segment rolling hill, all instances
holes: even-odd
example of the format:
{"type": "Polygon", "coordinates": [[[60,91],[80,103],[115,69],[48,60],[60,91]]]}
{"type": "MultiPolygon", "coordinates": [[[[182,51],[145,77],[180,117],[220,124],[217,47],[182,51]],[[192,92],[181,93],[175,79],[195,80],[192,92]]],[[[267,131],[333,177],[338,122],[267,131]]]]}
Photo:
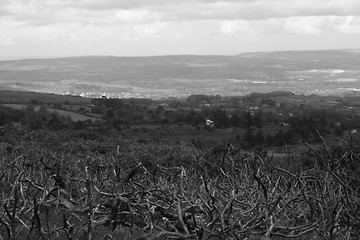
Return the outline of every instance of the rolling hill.
{"type": "Polygon", "coordinates": [[[282,90],[290,91],[300,94],[316,94],[327,95],[360,94],[360,50],[324,50],[322,51],[297,51],[244,53],[232,56],[203,56],[189,55],[171,56],[137,57],[91,56],[78,57],[43,59],[30,59],[7,61],[0,61],[0,90],[15,90],[77,95],[82,96],[95,97],[105,95],[109,97],[142,97],[159,98],[172,96],[181,97],[196,94],[243,95],[253,92],[262,92],[282,90]]]}

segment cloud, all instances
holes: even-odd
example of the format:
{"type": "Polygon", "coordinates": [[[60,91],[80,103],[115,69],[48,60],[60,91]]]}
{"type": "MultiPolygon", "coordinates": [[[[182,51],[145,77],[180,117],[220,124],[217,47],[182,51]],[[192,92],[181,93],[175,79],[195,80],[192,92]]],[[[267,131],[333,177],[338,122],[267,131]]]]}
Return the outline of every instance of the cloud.
{"type": "Polygon", "coordinates": [[[334,18],[334,28],[341,33],[348,34],[353,34],[360,33],[360,17],[358,16],[349,16],[340,18],[338,17],[334,18]]]}
{"type": "MultiPolygon", "coordinates": [[[[245,17],[251,19],[253,18],[260,19],[264,17],[281,17],[292,15],[292,16],[307,15],[355,15],[359,14],[360,8],[360,3],[356,0],[270,0],[181,0],[183,1],[175,0],[100,0],[53,0],[51,1],[41,0],[36,1],[46,5],[51,6],[73,8],[82,8],[95,10],[108,9],[127,9],[150,8],[157,8],[161,7],[176,8],[186,5],[191,6],[201,5],[204,9],[208,8],[212,11],[213,6],[220,7],[233,7],[236,12],[244,14],[245,17]],[[248,10],[258,10],[249,12],[248,10]],[[276,15],[281,13],[281,16],[276,15]]],[[[217,8],[218,12],[222,12],[227,9],[217,8]]],[[[192,12],[193,8],[188,8],[187,11],[192,12]]]]}
{"type": "Polygon", "coordinates": [[[4,7],[0,5],[0,16],[5,16],[9,14],[9,12],[5,10],[5,8],[4,7]]]}
{"type": "Polygon", "coordinates": [[[110,13],[116,12],[126,21],[130,21],[134,20],[135,23],[144,19],[148,21],[156,21],[209,20],[213,19],[218,20],[260,20],[264,19],[303,16],[326,16],[330,15],[339,16],[345,16],[360,15],[360,1],[356,0],[253,0],[174,0],[71,0],[14,0],[6,3],[0,2],[0,11],[6,12],[16,19],[23,19],[34,24],[38,23],[40,24],[53,21],[65,20],[67,16],[70,20],[78,18],[83,14],[84,17],[99,16],[106,17],[110,13]]]}
{"type": "Polygon", "coordinates": [[[313,0],[309,1],[301,0],[263,0],[261,1],[241,1],[227,2],[221,1],[207,4],[193,3],[190,11],[183,11],[196,18],[206,18],[211,19],[232,20],[238,19],[249,20],[260,20],[272,18],[276,18],[310,16],[324,16],[333,15],[337,16],[360,15],[360,1],[350,0],[346,1],[340,0],[313,0]]]}
{"type": "Polygon", "coordinates": [[[249,24],[247,21],[241,20],[225,20],[227,21],[222,21],[220,24],[220,32],[227,35],[231,35],[236,34],[240,32],[245,32],[249,31],[249,24]]]}
{"type": "Polygon", "coordinates": [[[0,46],[10,46],[15,45],[15,41],[10,37],[6,35],[0,33],[0,46]]]}
{"type": "MultiPolygon", "coordinates": [[[[181,0],[183,1],[175,0],[120,0],[122,1],[116,0],[100,0],[102,1],[94,0],[53,0],[52,3],[47,3],[49,4],[62,7],[78,8],[93,9],[97,10],[112,9],[125,9],[146,8],[150,8],[162,6],[176,6],[184,4],[203,4],[223,2],[250,2],[254,0],[181,0]]],[[[41,1],[46,2],[45,0],[39,0],[41,1]]]]}
{"type": "Polygon", "coordinates": [[[153,12],[146,9],[136,9],[132,10],[120,10],[116,11],[115,17],[115,21],[116,20],[122,23],[142,23],[155,22],[163,20],[162,15],[158,12],[153,12]]]}
{"type": "Polygon", "coordinates": [[[322,31],[322,25],[323,23],[321,18],[317,17],[291,17],[293,18],[288,18],[284,25],[285,32],[286,31],[287,31],[299,34],[320,34],[322,31]]]}
{"type": "Polygon", "coordinates": [[[0,28],[2,33],[0,40],[0,45],[33,46],[39,46],[43,44],[72,45],[81,46],[85,43],[95,46],[106,44],[114,46],[121,43],[130,45],[135,41],[141,46],[147,46],[148,42],[157,43],[160,50],[165,42],[169,43],[170,49],[172,43],[187,45],[191,49],[197,49],[191,44],[201,47],[206,44],[211,49],[216,39],[217,50],[226,45],[243,40],[243,44],[254,44],[254,38],[258,45],[269,46],[269,39],[273,39],[273,43],[284,41],[281,45],[291,46],[292,43],[285,44],[285,38],[315,39],[315,37],[354,34],[360,33],[360,0],[354,0],[4,0],[0,0],[0,28]]]}
{"type": "Polygon", "coordinates": [[[53,22],[54,20],[53,16],[55,15],[58,10],[47,7],[28,1],[18,1],[14,0],[2,6],[6,10],[8,14],[2,17],[0,15],[0,21],[2,19],[20,22],[24,24],[39,25],[46,23],[53,22]]]}

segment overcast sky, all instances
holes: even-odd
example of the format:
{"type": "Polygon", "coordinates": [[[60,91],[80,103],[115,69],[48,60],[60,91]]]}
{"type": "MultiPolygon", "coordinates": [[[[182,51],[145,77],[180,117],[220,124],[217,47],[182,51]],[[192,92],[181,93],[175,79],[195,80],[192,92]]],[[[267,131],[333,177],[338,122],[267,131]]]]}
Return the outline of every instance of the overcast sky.
{"type": "Polygon", "coordinates": [[[360,48],[360,0],[0,0],[0,58],[33,57],[45,57],[91,55],[137,56],[181,54],[219,54],[234,55],[242,52],[288,50],[343,49],[360,48]]]}

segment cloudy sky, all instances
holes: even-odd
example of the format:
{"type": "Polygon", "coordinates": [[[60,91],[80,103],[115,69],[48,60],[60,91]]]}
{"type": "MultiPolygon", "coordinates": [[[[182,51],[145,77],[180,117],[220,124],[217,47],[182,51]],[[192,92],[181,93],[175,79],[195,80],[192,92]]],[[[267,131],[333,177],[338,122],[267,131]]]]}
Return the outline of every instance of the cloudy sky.
{"type": "Polygon", "coordinates": [[[100,55],[133,56],[181,54],[223,54],[230,55],[243,52],[260,51],[334,49],[347,49],[360,48],[360,0],[354,0],[0,0],[0,58],[73,56],[84,55],[100,55]]]}

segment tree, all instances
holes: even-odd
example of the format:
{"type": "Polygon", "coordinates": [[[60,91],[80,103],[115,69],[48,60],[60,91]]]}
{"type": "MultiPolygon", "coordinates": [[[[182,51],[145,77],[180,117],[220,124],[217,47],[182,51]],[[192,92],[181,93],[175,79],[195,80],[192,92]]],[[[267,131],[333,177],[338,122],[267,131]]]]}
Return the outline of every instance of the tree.
{"type": "Polygon", "coordinates": [[[256,111],[253,118],[253,125],[259,128],[263,127],[262,126],[263,117],[263,113],[260,109],[259,111],[256,111]]]}
{"type": "Polygon", "coordinates": [[[253,147],[255,144],[255,139],[256,141],[252,128],[247,128],[244,134],[243,139],[245,147],[253,147]]]}
{"type": "Polygon", "coordinates": [[[240,117],[236,112],[232,112],[230,120],[230,124],[235,127],[241,127],[241,124],[240,117]]]}
{"type": "Polygon", "coordinates": [[[262,131],[257,131],[255,135],[255,145],[262,145],[265,141],[262,131]]]}
{"type": "Polygon", "coordinates": [[[274,137],[274,142],[276,146],[284,146],[286,143],[285,137],[284,130],[281,128],[274,137]]]}
{"type": "Polygon", "coordinates": [[[253,119],[250,111],[247,111],[245,114],[245,126],[248,128],[252,126],[253,126],[253,119]]]}
{"type": "Polygon", "coordinates": [[[205,118],[202,112],[198,113],[193,110],[192,110],[185,116],[184,120],[188,123],[193,125],[197,125],[205,122],[205,118]]]}
{"type": "Polygon", "coordinates": [[[229,119],[226,111],[222,109],[218,108],[213,108],[215,109],[211,109],[210,114],[210,119],[214,121],[215,122],[215,126],[219,128],[225,128],[229,127],[229,119]]]}
{"type": "Polygon", "coordinates": [[[105,118],[109,119],[113,119],[114,117],[114,111],[112,109],[108,109],[106,112],[105,118]]]}
{"type": "Polygon", "coordinates": [[[343,129],[342,131],[341,127],[336,127],[334,131],[334,133],[338,136],[342,136],[343,134],[343,129]]]}

